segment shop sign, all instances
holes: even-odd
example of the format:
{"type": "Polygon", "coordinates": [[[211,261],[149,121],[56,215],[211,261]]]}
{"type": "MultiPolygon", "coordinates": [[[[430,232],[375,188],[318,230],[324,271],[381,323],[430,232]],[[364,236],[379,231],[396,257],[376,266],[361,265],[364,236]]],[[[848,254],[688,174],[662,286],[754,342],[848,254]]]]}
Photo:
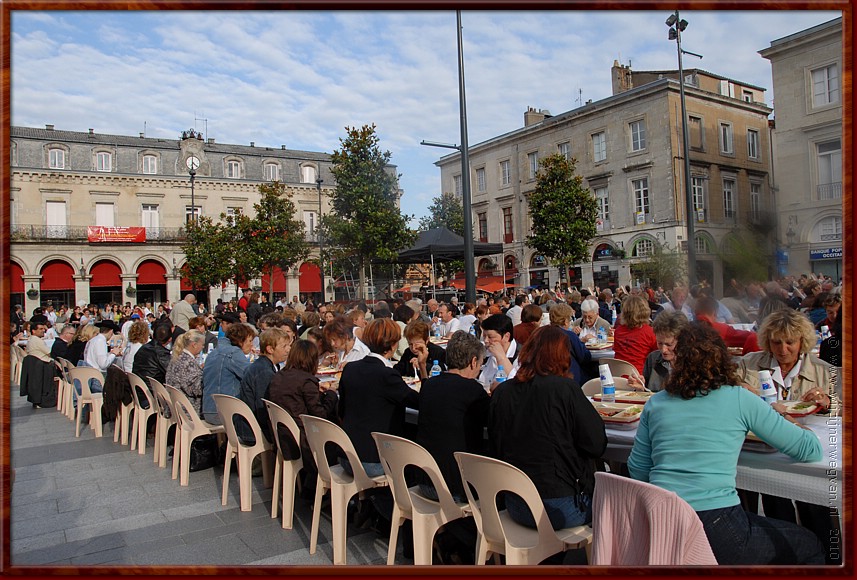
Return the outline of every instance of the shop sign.
{"type": "Polygon", "coordinates": [[[89,242],[96,243],[102,242],[117,243],[142,243],[146,241],[146,227],[118,227],[96,226],[87,226],[87,237],[89,242]]]}
{"type": "Polygon", "coordinates": [[[817,250],[809,250],[809,260],[823,260],[842,259],[843,256],[842,247],[835,247],[833,248],[829,248],[817,250]]]}

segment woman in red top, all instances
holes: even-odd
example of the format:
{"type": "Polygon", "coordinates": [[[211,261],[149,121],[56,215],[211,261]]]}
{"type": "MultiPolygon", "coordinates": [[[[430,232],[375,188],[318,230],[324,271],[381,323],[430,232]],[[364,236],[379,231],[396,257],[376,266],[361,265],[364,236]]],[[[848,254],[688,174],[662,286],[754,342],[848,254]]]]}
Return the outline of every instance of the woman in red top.
{"type": "Polygon", "coordinates": [[[646,356],[658,348],[655,335],[649,322],[651,311],[647,300],[640,295],[630,295],[622,301],[621,314],[614,331],[614,350],[616,359],[627,361],[634,365],[642,376],[646,356]]]}

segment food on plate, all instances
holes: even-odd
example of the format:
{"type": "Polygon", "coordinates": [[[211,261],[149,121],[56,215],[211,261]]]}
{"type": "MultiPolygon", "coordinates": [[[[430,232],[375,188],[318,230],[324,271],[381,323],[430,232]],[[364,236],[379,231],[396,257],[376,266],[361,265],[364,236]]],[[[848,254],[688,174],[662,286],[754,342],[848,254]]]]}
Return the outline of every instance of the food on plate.
{"type": "Polygon", "coordinates": [[[602,407],[597,409],[599,414],[604,417],[611,417],[620,413],[622,411],[619,409],[602,407]]]}
{"type": "Polygon", "coordinates": [[[815,405],[814,403],[806,402],[800,402],[791,406],[790,405],[790,409],[796,411],[804,410],[813,408],[815,405]]]}

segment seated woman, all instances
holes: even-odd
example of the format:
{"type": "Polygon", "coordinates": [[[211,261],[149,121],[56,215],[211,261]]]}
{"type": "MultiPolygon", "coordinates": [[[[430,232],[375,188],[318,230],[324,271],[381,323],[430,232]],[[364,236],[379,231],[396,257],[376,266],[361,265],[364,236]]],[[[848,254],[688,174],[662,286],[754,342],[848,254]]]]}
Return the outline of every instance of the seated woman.
{"type": "Polygon", "coordinates": [[[305,473],[304,482],[310,488],[315,485],[317,470],[307,441],[304,427],[300,415],[307,414],[337,422],[336,408],[338,400],[335,382],[325,382],[322,387],[316,374],[318,363],[319,351],[313,342],[306,340],[297,340],[292,345],[284,368],[277,372],[271,380],[266,398],[286,410],[300,427],[300,455],[291,443],[291,437],[278,429],[278,435],[282,449],[292,451],[288,458],[302,457],[305,473]]]}
{"type": "Polygon", "coordinates": [[[741,508],[735,485],[737,459],[748,431],[752,431],[766,442],[798,461],[819,461],[822,457],[822,448],[815,434],[787,421],[750,390],[738,386],[740,377],[721,337],[710,325],[694,321],[679,333],[673,370],[662,391],[654,395],[644,406],[628,464],[631,477],[675,492],[697,512],[718,564],[725,565],[778,564],[824,564],[821,544],[812,533],[794,524],[747,513],[741,508]]]}
{"type": "Polygon", "coordinates": [[[659,350],[654,351],[647,356],[642,377],[632,376],[628,377],[629,386],[637,390],[646,389],[653,392],[661,391],[672,370],[675,359],[675,349],[678,334],[688,323],[688,319],[681,310],[665,311],[656,317],[652,324],[659,350]]]}
{"type": "Polygon", "coordinates": [[[569,375],[581,386],[590,379],[598,376],[597,367],[593,362],[592,355],[575,332],[568,329],[573,313],[572,307],[565,303],[558,303],[549,310],[550,324],[560,328],[568,338],[568,346],[571,356],[570,360],[569,375]]]}
{"type": "Polygon", "coordinates": [[[337,316],[323,326],[324,338],[336,355],[336,360],[330,360],[331,364],[336,364],[340,370],[349,363],[359,360],[368,355],[370,351],[364,342],[355,336],[353,332],[354,328],[350,321],[342,316],[337,316]]]}
{"type": "Polygon", "coordinates": [[[224,394],[237,397],[240,389],[240,383],[245,373],[251,364],[247,357],[251,351],[256,333],[252,326],[242,323],[236,323],[229,326],[224,338],[218,340],[218,346],[207,356],[205,365],[203,369],[203,399],[202,406],[205,420],[213,424],[223,424],[212,396],[214,394],[224,394]]]}
{"type": "Polygon", "coordinates": [[[442,347],[430,342],[429,336],[430,326],[419,318],[411,322],[405,327],[404,336],[408,345],[399,361],[395,364],[395,368],[404,376],[414,376],[415,372],[419,374],[421,379],[429,378],[430,370],[436,359],[441,369],[446,369],[446,352],[442,347]]]}
{"type": "Polygon", "coordinates": [[[171,352],[171,359],[166,372],[165,383],[182,391],[194,406],[197,413],[202,417],[202,390],[203,370],[197,361],[197,357],[202,351],[205,341],[205,336],[197,330],[190,330],[180,335],[173,345],[171,352]]]}
{"type": "Polygon", "coordinates": [[[98,328],[93,325],[85,324],[79,326],[67,351],[68,359],[72,365],[78,366],[78,363],[82,360],[87,342],[99,334],[98,328]]]}
{"type": "MultiPolygon", "coordinates": [[[[501,383],[493,392],[490,405],[488,432],[492,455],[519,468],[527,474],[536,486],[554,530],[591,522],[591,507],[594,479],[593,459],[602,456],[607,446],[604,424],[598,413],[585,397],[579,386],[569,375],[570,357],[567,334],[560,328],[552,325],[538,328],[523,347],[518,358],[520,365],[514,378],[501,383]]],[[[530,527],[536,527],[531,513],[521,499],[513,495],[506,495],[506,508],[514,521],[530,527]]]]}
{"type": "Polygon", "coordinates": [[[131,326],[128,332],[128,343],[122,358],[122,367],[125,372],[132,372],[133,367],[134,357],[141,347],[149,341],[150,337],[150,331],[147,324],[141,320],[136,320],[131,326]]]}
{"type": "MultiPolygon", "coordinates": [[[[418,394],[405,383],[400,373],[394,368],[390,359],[400,337],[399,328],[391,318],[380,318],[372,321],[363,330],[363,341],[371,354],[346,365],[342,372],[339,389],[339,411],[343,428],[349,437],[368,475],[372,477],[384,474],[371,432],[376,431],[404,437],[406,407],[418,408],[419,403],[418,394]]],[[[346,458],[342,458],[341,463],[344,469],[350,473],[352,468],[346,458]]]]}
{"type": "Polygon", "coordinates": [[[629,362],[635,366],[641,375],[644,371],[644,365],[647,356],[658,348],[655,335],[649,322],[651,315],[651,310],[647,300],[640,295],[630,295],[622,301],[621,313],[614,332],[614,346],[615,358],[629,362]]]}
{"type": "Polygon", "coordinates": [[[519,345],[523,345],[527,340],[534,330],[540,326],[543,312],[540,306],[535,304],[526,304],[521,311],[521,323],[513,327],[513,336],[515,340],[519,345]]]}

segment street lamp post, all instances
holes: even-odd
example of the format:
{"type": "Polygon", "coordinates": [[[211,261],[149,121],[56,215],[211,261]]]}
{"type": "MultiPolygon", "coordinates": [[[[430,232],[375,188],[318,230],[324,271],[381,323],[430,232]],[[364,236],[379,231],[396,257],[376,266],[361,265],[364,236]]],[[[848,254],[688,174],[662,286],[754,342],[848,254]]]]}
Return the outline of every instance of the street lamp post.
{"type": "Polygon", "coordinates": [[[324,282],[324,276],[323,259],[322,255],[323,251],[323,245],[320,226],[320,222],[322,214],[322,194],[321,185],[324,179],[318,178],[316,180],[318,195],[319,208],[318,217],[318,221],[316,225],[316,234],[318,238],[319,248],[319,265],[321,286],[322,302],[324,302],[325,293],[324,282]]]}
{"type": "Polygon", "coordinates": [[[666,25],[670,27],[669,32],[669,39],[677,42],[680,94],[682,121],[685,194],[687,232],[688,276],[688,286],[695,285],[697,280],[696,271],[696,258],[694,217],[694,208],[692,189],[692,181],[690,167],[688,130],[682,56],[684,52],[702,58],[701,55],[682,50],[681,45],[681,34],[688,25],[688,21],[680,19],[678,10],[670,15],[666,21],[666,25]]]}

